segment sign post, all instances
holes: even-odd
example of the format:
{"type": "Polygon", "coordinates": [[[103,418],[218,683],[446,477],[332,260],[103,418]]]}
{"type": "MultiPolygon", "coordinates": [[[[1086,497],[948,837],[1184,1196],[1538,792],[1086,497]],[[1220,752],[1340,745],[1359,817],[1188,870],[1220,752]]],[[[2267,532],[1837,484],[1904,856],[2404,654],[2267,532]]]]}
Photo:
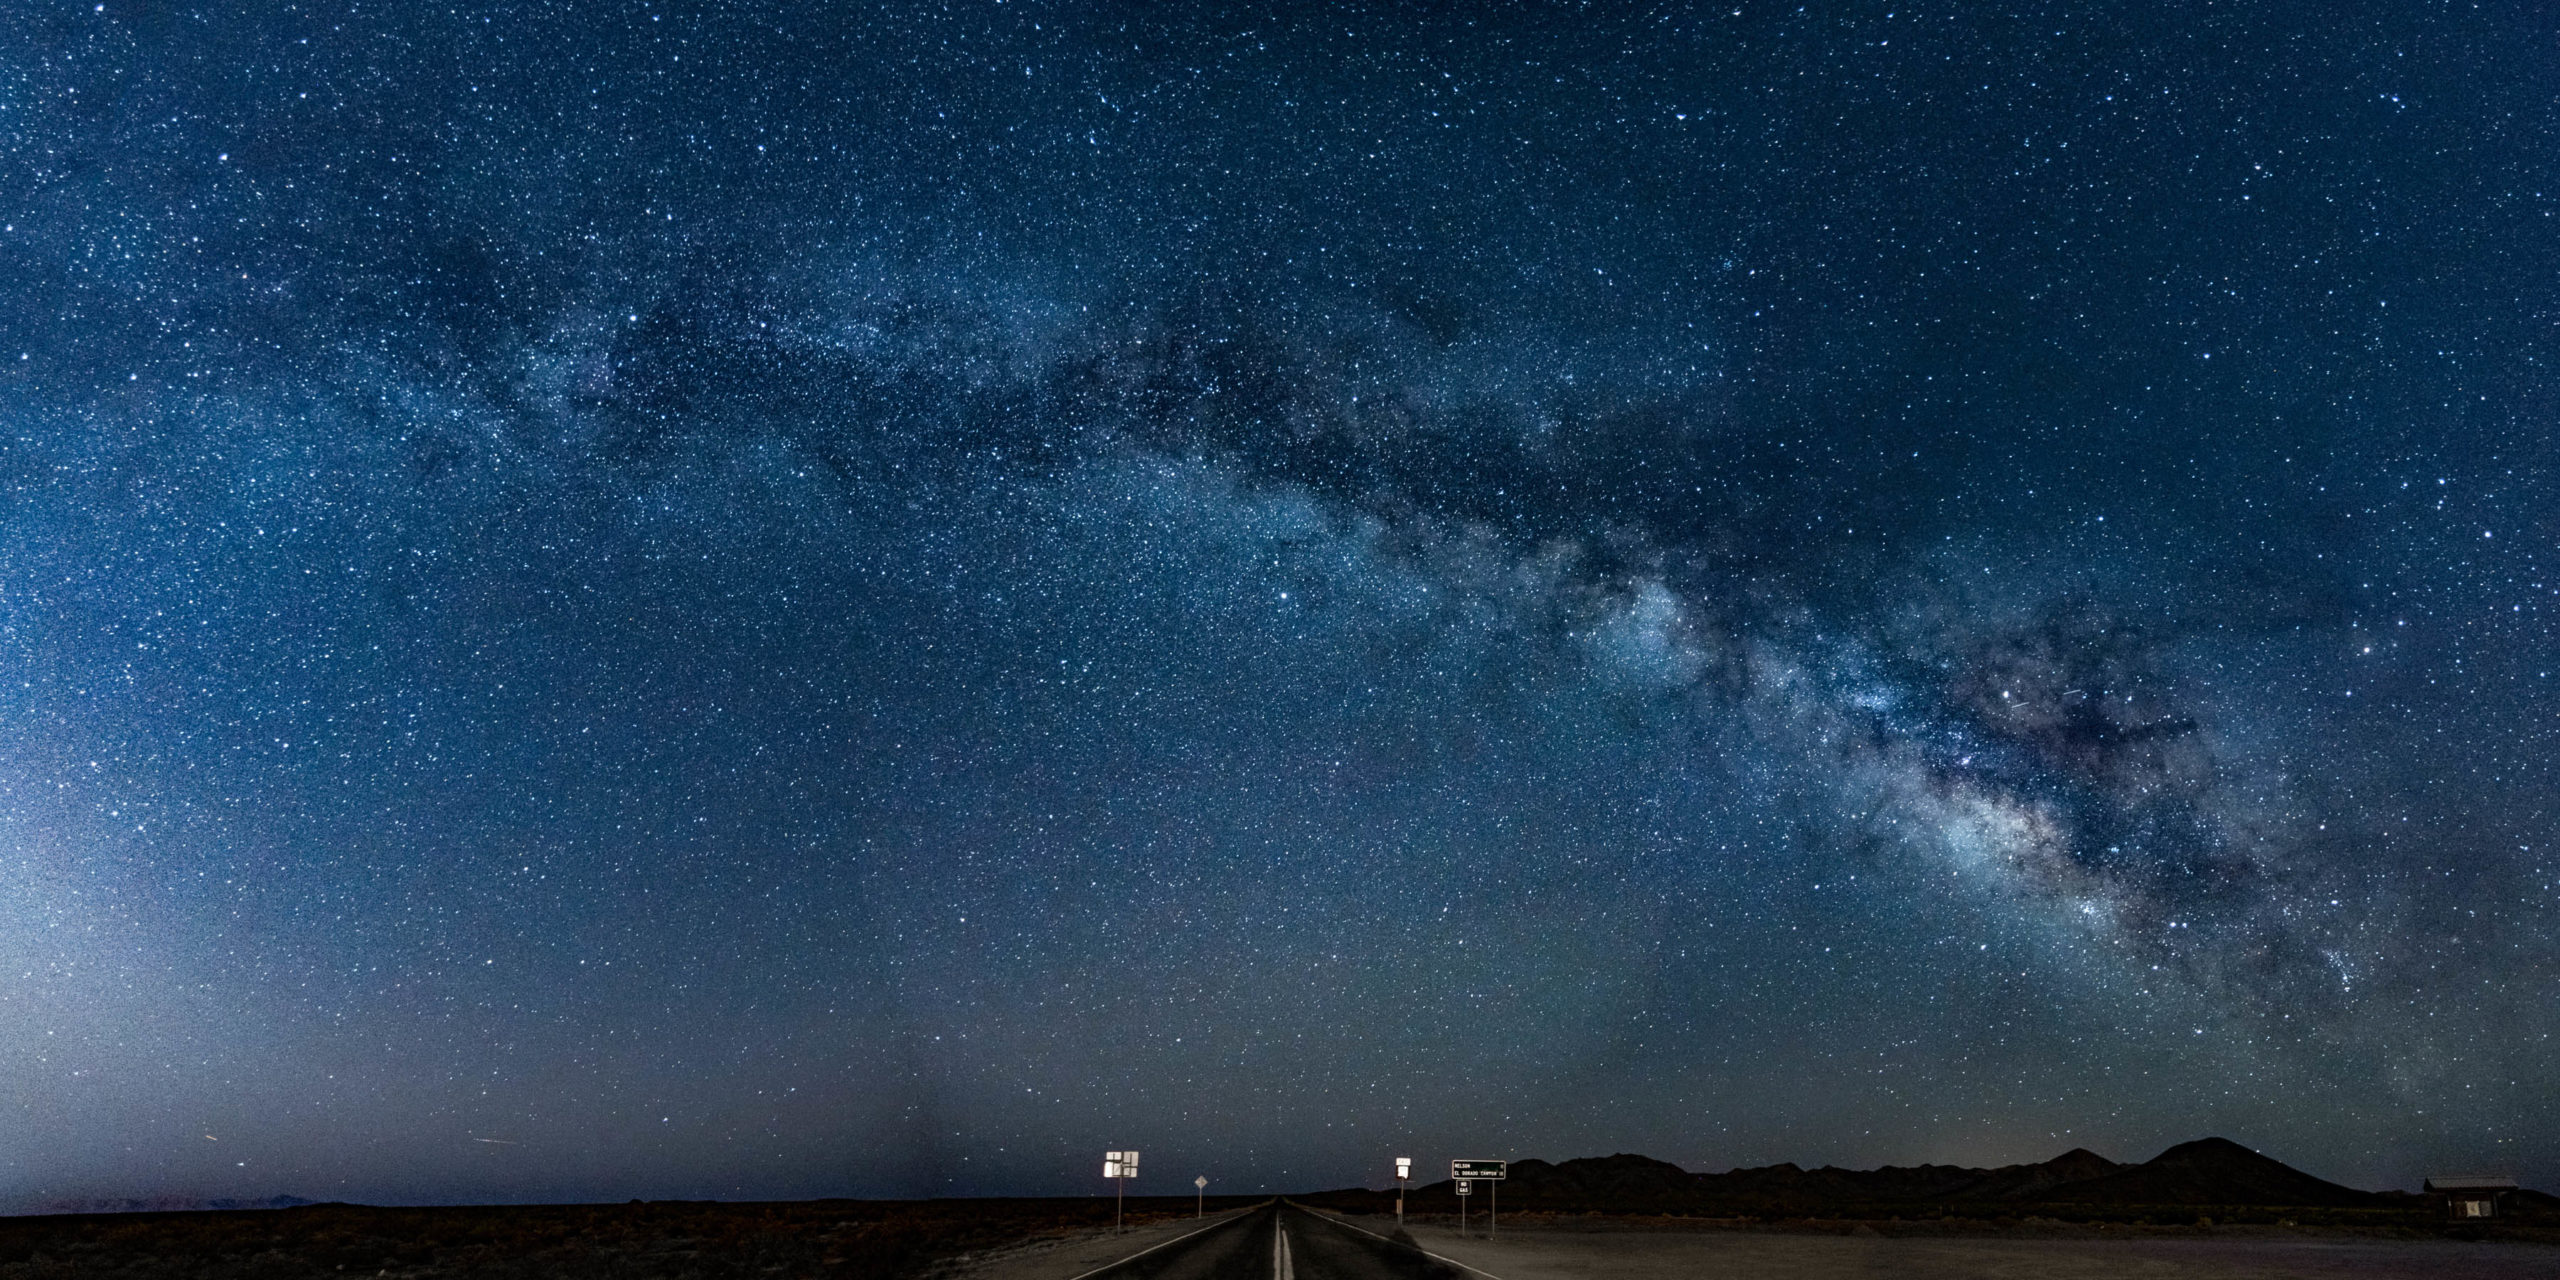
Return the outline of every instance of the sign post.
{"type": "Polygon", "coordinates": [[[1125,1201],[1125,1182],[1137,1176],[1139,1152],[1135,1150],[1106,1152],[1103,1176],[1115,1182],[1115,1235],[1122,1230],[1123,1208],[1125,1201]]]}
{"type": "Polygon", "coordinates": [[[1396,1208],[1396,1214],[1400,1229],[1404,1223],[1404,1206],[1406,1185],[1409,1178],[1412,1160],[1408,1157],[1395,1157],[1396,1175],[1399,1186],[1396,1208]]]}
{"type": "MultiPolygon", "coordinates": [[[[1488,1239],[1492,1238],[1498,1227],[1498,1183],[1507,1177],[1507,1162],[1502,1160],[1453,1160],[1451,1166],[1452,1178],[1457,1181],[1460,1193],[1466,1194],[1469,1180],[1484,1180],[1495,1184],[1490,1200],[1488,1222],[1488,1239]]],[[[1462,1201],[1462,1235],[1464,1230],[1464,1202],[1462,1201]]]]}
{"type": "Polygon", "coordinates": [[[1195,1219],[1204,1217],[1205,1190],[1208,1180],[1204,1175],[1195,1177],[1195,1219]]]}
{"type": "Polygon", "coordinates": [[[1461,1213],[1460,1233],[1463,1239],[1467,1232],[1468,1204],[1467,1198],[1472,1192],[1472,1181],[1465,1179],[1455,1179],[1455,1193],[1460,1197],[1458,1201],[1461,1213]]]}

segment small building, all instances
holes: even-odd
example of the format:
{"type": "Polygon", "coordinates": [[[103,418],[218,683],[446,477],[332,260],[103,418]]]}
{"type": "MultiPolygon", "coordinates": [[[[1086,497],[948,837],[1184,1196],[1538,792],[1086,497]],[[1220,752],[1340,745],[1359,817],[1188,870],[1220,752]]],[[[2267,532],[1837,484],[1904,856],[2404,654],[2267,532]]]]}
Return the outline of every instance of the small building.
{"type": "Polygon", "coordinates": [[[2428,1177],[2423,1184],[2425,1192],[2445,1196],[2446,1215],[2452,1221],[2475,1221],[2495,1219],[2499,1216],[2502,1196],[2517,1189],[2518,1183],[2511,1177],[2488,1175],[2440,1175],[2428,1177]]]}

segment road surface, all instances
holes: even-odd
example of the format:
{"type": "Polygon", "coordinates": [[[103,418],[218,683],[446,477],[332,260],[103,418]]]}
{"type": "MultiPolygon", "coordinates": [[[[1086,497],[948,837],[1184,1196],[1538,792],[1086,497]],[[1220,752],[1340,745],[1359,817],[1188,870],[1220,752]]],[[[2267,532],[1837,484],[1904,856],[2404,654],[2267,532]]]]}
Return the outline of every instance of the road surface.
{"type": "Polygon", "coordinates": [[[1396,1240],[1391,1220],[1378,1224],[1387,1234],[1344,1224],[1278,1200],[1270,1205],[1167,1241],[1149,1250],[1085,1273],[1092,1280],[1486,1280],[1483,1276],[1428,1255],[1408,1240],[1396,1240]]]}
{"type": "Polygon", "coordinates": [[[2064,1280],[2552,1280],[2560,1275],[2560,1245],[2396,1239],[2262,1229],[2180,1236],[2106,1236],[1896,1238],[1875,1235],[1506,1223],[1499,1240],[1483,1239],[1481,1225],[1462,1238],[1444,1219],[1400,1234],[1391,1218],[1339,1218],[1279,1201],[1199,1225],[1184,1221],[998,1259],[967,1274],[970,1280],[1454,1280],[2064,1280]]]}

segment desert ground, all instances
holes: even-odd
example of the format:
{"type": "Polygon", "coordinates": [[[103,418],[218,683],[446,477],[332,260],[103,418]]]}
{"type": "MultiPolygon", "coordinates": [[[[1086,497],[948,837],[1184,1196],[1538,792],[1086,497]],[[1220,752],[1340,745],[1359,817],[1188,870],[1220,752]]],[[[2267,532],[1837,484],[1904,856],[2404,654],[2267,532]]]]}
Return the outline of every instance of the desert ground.
{"type": "MultiPolygon", "coordinates": [[[[1416,1246],[1461,1265],[1482,1280],[1556,1280],[1605,1276],[1620,1280],[1827,1280],[1832,1277],[1977,1278],[1985,1280],[2302,1280],[2351,1277],[2368,1280],[2519,1280],[2560,1276],[2560,1244],[2426,1238],[2400,1239],[2266,1227],[2144,1230],[2030,1227],[1998,1233],[1900,1238],[1874,1226],[1827,1229],[1735,1229],[1599,1223],[1586,1220],[1504,1222],[1490,1241],[1479,1217],[1469,1235],[1459,1236],[1454,1220],[1414,1221],[1407,1226],[1416,1246]]],[[[1391,1230],[1393,1225],[1328,1214],[1349,1225],[1391,1230]]]]}
{"type": "MultiPolygon", "coordinates": [[[[945,1273],[991,1250],[1033,1254],[1059,1241],[1112,1241],[1113,1202],[1099,1198],[745,1203],[700,1202],[391,1208],[322,1203],[289,1209],[0,1217],[0,1280],[130,1277],[138,1280],[331,1280],[361,1275],[406,1280],[663,1280],[739,1277],[839,1277],[874,1280],[945,1273]]],[[[1160,1221],[1190,1223],[1193,1200],[1131,1198],[1130,1221],[1142,1231],[1160,1221]]],[[[1209,1199],[1210,1212],[1253,1201],[1209,1199]]]]}
{"type": "Polygon", "coordinates": [[[2362,1231],[2327,1227],[2074,1225],[2037,1220],[2006,1224],[1909,1222],[1751,1224],[1566,1215],[1510,1215],[1490,1240],[1479,1216],[1463,1234],[1452,1217],[1416,1215],[1401,1229],[1390,1215],[1327,1212],[1292,1202],[1213,1199],[1203,1220],[1171,1200],[1132,1200],[1129,1229],[1115,1233],[1107,1199],[731,1204],[703,1202],[429,1208],[316,1205],[293,1209],[0,1218],[0,1280],[132,1277],[136,1280],[318,1280],[367,1275],[402,1280],[675,1280],[680,1277],[836,1277],[939,1280],[1567,1280],[1789,1280],[1842,1277],[2194,1280],[2545,1280],[2560,1276],[2560,1242],[2528,1229],[2524,1238],[2454,1239],[2432,1230],[2362,1231]]]}
{"type": "Polygon", "coordinates": [[[2535,1241],[2445,1239],[2412,1232],[2396,1237],[2313,1228],[2100,1228],[2028,1223],[2004,1228],[1905,1225],[1931,1234],[1892,1235],[1892,1224],[1804,1224],[1791,1227],[1688,1224],[1583,1218],[1516,1220],[1489,1240],[1481,1216],[1461,1235],[1454,1218],[1413,1219],[1400,1229],[1392,1218],[1336,1214],[1285,1202],[1213,1218],[1208,1224],[1169,1223],[1121,1237],[1088,1233],[984,1252],[949,1269],[955,1280],[1382,1280],[1729,1280],[1831,1280],[1838,1277],[1991,1280],[2513,1280],[2560,1276],[2560,1244],[2535,1241]]]}

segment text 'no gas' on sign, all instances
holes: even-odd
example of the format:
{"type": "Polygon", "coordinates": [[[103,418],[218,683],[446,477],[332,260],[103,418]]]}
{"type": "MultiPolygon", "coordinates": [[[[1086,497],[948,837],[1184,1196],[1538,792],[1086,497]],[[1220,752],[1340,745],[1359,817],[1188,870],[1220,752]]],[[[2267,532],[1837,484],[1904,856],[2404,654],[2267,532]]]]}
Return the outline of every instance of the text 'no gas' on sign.
{"type": "Polygon", "coordinates": [[[1506,1176],[1507,1162],[1502,1160],[1473,1160],[1453,1159],[1451,1165],[1451,1178],[1458,1180],[1503,1180],[1506,1176]]]}

